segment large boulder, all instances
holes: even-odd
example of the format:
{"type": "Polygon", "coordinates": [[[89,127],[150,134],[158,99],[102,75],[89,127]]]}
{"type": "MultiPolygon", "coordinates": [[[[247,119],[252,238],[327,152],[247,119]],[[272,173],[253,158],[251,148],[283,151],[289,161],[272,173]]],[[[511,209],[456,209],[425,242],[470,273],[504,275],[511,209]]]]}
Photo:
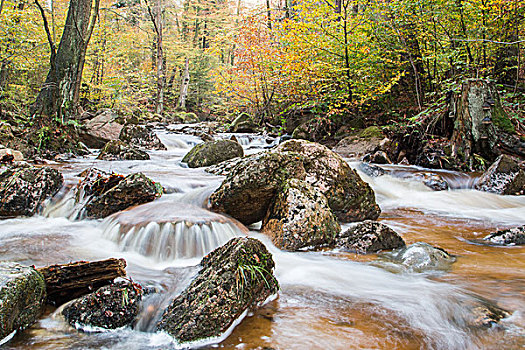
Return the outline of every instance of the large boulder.
{"type": "Polygon", "coordinates": [[[445,270],[449,269],[452,263],[455,262],[455,258],[449,254],[444,250],[440,248],[434,247],[426,243],[418,242],[407,247],[395,252],[392,256],[393,260],[404,266],[407,270],[415,272],[423,272],[429,270],[445,270]]]}
{"type": "Polygon", "coordinates": [[[323,145],[303,140],[288,140],[272,150],[272,153],[284,155],[300,155],[306,174],[305,180],[326,196],[330,207],[339,220],[345,222],[361,221],[368,219],[374,220],[379,217],[380,209],[375,200],[375,194],[369,185],[360,178],[356,171],[352,169],[341,157],[323,145]]]}
{"type": "Polygon", "coordinates": [[[84,125],[83,131],[80,133],[81,141],[89,147],[96,148],[101,148],[109,141],[118,139],[123,127],[119,122],[121,118],[117,114],[110,110],[100,110],[93,119],[87,121],[84,125]]]}
{"type": "Polygon", "coordinates": [[[150,158],[149,154],[120,140],[111,140],[102,148],[97,158],[103,160],[149,160],[150,158]]]}
{"type": "Polygon", "coordinates": [[[497,231],[490,234],[483,239],[487,243],[497,245],[525,245],[525,226],[521,226],[513,228],[502,230],[497,231]]]}
{"type": "Polygon", "coordinates": [[[34,215],[38,208],[46,199],[51,197],[57,193],[62,186],[64,180],[62,174],[58,171],[52,168],[46,167],[38,167],[20,164],[16,164],[9,166],[4,166],[0,167],[0,216],[10,217],[23,215],[28,216],[34,215]]]}
{"type": "Polygon", "coordinates": [[[13,161],[17,162],[25,160],[23,154],[19,151],[8,148],[3,148],[0,144],[0,163],[7,163],[13,161]]]}
{"type": "Polygon", "coordinates": [[[37,271],[33,268],[10,262],[0,262],[0,342],[14,331],[24,329],[32,325],[40,315],[46,296],[46,287],[44,277],[37,271]]]}
{"type": "Polygon", "coordinates": [[[68,304],[62,311],[62,313],[69,324],[76,328],[82,329],[86,326],[108,329],[114,329],[132,325],[138,315],[143,294],[142,288],[137,284],[130,282],[117,282],[117,283],[103,287],[68,304]]]}
{"type": "Polygon", "coordinates": [[[224,161],[237,157],[242,157],[244,153],[242,146],[237,142],[230,140],[217,140],[215,141],[209,141],[201,143],[193,147],[184,157],[182,161],[187,163],[190,168],[203,167],[217,164],[224,161]]]}
{"type": "Polygon", "coordinates": [[[295,179],[292,179],[285,182],[284,187],[278,195],[263,221],[261,230],[269,235],[276,246],[282,249],[289,250],[296,250],[308,247],[316,247],[329,244],[333,242],[335,236],[340,232],[341,228],[334,215],[328,205],[328,201],[322,193],[311,185],[303,181],[295,179]]]}
{"type": "Polygon", "coordinates": [[[232,169],[240,163],[243,162],[243,158],[239,157],[237,157],[219,163],[211,166],[210,166],[204,170],[207,172],[216,175],[223,176],[227,176],[232,170],[232,169]]]}
{"type": "Polygon", "coordinates": [[[520,168],[518,163],[511,157],[507,155],[501,155],[496,160],[477,182],[476,189],[483,191],[506,195],[525,195],[525,172],[520,168]]]}
{"type": "Polygon", "coordinates": [[[366,220],[366,221],[359,223],[336,236],[335,245],[338,247],[361,254],[372,253],[380,251],[401,248],[405,247],[406,245],[402,237],[396,232],[387,226],[377,221],[366,220]]]}
{"type": "Polygon", "coordinates": [[[380,149],[381,144],[385,138],[379,127],[375,126],[371,126],[353,135],[348,136],[343,139],[334,147],[333,151],[344,157],[359,159],[367,154],[372,154],[380,149]]]}
{"type": "Polygon", "coordinates": [[[232,123],[230,127],[230,131],[236,133],[254,133],[257,128],[257,126],[253,120],[249,115],[245,113],[241,113],[232,123]]]}
{"type": "Polygon", "coordinates": [[[278,284],[273,274],[274,263],[271,255],[261,242],[252,238],[243,237],[233,239],[201,260],[202,269],[191,283],[171,304],[164,312],[157,328],[168,333],[182,343],[198,341],[214,342],[219,340],[229,328],[249,311],[259,306],[278,291],[278,284]]]}
{"type": "Polygon", "coordinates": [[[210,197],[210,205],[212,210],[225,213],[235,218],[246,225],[257,222],[262,220],[278,192],[282,188],[284,180],[291,178],[305,179],[305,171],[301,157],[296,154],[286,154],[265,152],[244,158],[233,168],[221,185],[210,197]]]}
{"type": "Polygon", "coordinates": [[[126,142],[132,146],[146,149],[159,150],[166,150],[166,147],[161,141],[152,129],[146,126],[142,125],[138,125],[128,124],[123,127],[118,138],[122,141],[126,142]]]}
{"type": "Polygon", "coordinates": [[[82,190],[82,197],[89,196],[88,200],[84,207],[87,217],[94,218],[102,218],[135,205],[151,202],[162,194],[162,187],[151,180],[141,173],[137,173],[131,174],[125,177],[121,175],[112,174],[108,176],[91,173],[91,177],[94,181],[89,181],[81,182],[82,190]]]}

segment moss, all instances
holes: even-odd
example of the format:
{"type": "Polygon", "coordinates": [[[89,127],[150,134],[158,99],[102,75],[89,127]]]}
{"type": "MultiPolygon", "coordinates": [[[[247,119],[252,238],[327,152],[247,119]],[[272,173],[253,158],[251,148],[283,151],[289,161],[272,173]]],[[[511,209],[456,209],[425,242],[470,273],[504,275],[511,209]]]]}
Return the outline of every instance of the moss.
{"type": "Polygon", "coordinates": [[[514,126],[512,122],[501,106],[501,105],[498,104],[494,109],[494,111],[492,115],[493,122],[496,127],[510,134],[514,134],[515,130],[514,126]]]}
{"type": "Polygon", "coordinates": [[[360,132],[359,137],[362,138],[367,139],[378,138],[382,138],[384,137],[382,133],[380,128],[377,126],[371,126],[367,128],[360,132]]]}

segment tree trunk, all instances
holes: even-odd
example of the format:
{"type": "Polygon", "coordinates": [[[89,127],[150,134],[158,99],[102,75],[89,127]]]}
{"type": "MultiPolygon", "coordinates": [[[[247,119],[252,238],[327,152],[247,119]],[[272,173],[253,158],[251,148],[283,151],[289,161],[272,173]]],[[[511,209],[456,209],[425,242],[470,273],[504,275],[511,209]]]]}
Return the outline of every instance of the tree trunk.
{"type": "Polygon", "coordinates": [[[3,92],[7,84],[8,75],[9,71],[9,62],[7,59],[3,59],[1,63],[0,68],[0,97],[3,92]]]}
{"type": "Polygon", "coordinates": [[[184,70],[182,78],[179,102],[178,104],[180,108],[184,110],[186,107],[186,102],[190,80],[189,67],[189,58],[186,58],[184,70]]]}
{"type": "Polygon", "coordinates": [[[51,53],[50,68],[47,78],[37,97],[36,101],[33,105],[31,111],[32,117],[44,116],[51,117],[57,117],[63,120],[76,114],[76,109],[78,102],[78,95],[87,47],[97,17],[99,0],[95,0],[94,7],[91,0],[70,0],[68,13],[62,37],[56,54],[51,53]],[[92,16],[92,8],[95,8],[92,16]]]}
{"type": "Polygon", "coordinates": [[[156,109],[156,113],[162,114],[164,109],[164,91],[165,81],[163,51],[163,32],[162,9],[162,0],[157,0],[156,13],[155,19],[156,23],[157,35],[156,34],[157,40],[156,44],[157,52],[156,60],[157,70],[157,88],[156,109]]]}
{"type": "Polygon", "coordinates": [[[48,302],[56,305],[60,305],[68,301],[89,293],[105,285],[110,284],[116,277],[126,277],[125,267],[127,262],[123,259],[116,259],[113,258],[105,260],[92,262],[81,261],[62,265],[54,265],[37,269],[38,271],[42,273],[46,281],[47,297],[48,302]]]}

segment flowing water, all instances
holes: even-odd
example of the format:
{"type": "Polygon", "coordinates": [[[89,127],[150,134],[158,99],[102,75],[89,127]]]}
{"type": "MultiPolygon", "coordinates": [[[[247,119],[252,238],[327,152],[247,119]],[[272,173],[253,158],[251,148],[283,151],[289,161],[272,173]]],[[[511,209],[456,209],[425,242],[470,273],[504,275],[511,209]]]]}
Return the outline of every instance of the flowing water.
{"type": "MultiPolygon", "coordinates": [[[[146,298],[140,318],[134,328],[100,333],[83,333],[70,328],[50,309],[39,322],[4,345],[5,349],[165,349],[179,347],[167,335],[153,332],[155,324],[168,302],[188,285],[198,270],[197,264],[203,256],[232,237],[249,234],[262,240],[272,253],[276,264],[276,275],[281,287],[278,298],[247,317],[216,347],[230,349],[522,349],[525,345],[525,247],[487,247],[475,241],[495,230],[525,224],[525,197],[499,196],[470,189],[476,176],[443,171],[439,174],[450,183],[453,190],[433,192],[411,175],[428,170],[413,167],[387,166],[388,174],[374,179],[360,174],[374,188],[382,213],[380,220],[398,231],[408,243],[425,242],[442,248],[455,255],[456,261],[449,270],[418,273],[392,268],[376,255],[357,255],[334,250],[294,253],[279,251],[254,225],[250,231],[233,219],[204,210],[208,195],[221,183],[223,178],[181,165],[182,156],[201,140],[193,136],[158,132],[168,151],[150,151],[151,161],[101,161],[92,156],[51,165],[65,173],[66,185],[37,217],[0,220],[0,259],[40,266],[71,261],[123,257],[129,262],[127,270],[132,279],[159,292],[146,298]],[[140,171],[162,184],[168,193],[157,201],[115,214],[104,220],[84,220],[79,206],[74,205],[73,189],[82,171],[91,167],[126,174],[140,171]],[[512,315],[502,321],[500,326],[489,329],[478,329],[469,325],[472,305],[478,302],[494,303],[510,311],[512,315]]],[[[276,140],[238,134],[237,138],[249,154],[276,144],[276,140]]],[[[349,163],[356,169],[359,163],[349,163]]]]}

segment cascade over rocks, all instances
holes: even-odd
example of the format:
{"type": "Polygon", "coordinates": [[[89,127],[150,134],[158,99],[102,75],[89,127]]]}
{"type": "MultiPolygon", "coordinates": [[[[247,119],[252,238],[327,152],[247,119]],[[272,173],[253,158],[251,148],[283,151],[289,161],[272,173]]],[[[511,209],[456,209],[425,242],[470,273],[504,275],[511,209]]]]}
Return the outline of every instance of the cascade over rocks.
{"type": "Polygon", "coordinates": [[[257,307],[278,291],[278,284],[273,274],[274,263],[271,255],[263,244],[257,239],[242,237],[231,240],[202,259],[201,264],[202,268],[195,279],[191,283],[171,304],[164,312],[157,328],[168,333],[182,343],[192,342],[200,340],[214,341],[207,338],[218,338],[248,311],[257,307]]]}
{"type": "Polygon", "coordinates": [[[46,287],[44,277],[37,271],[33,268],[10,262],[0,262],[0,342],[14,331],[18,330],[22,330],[32,325],[40,315],[42,310],[46,295],[46,287]]]}
{"type": "Polygon", "coordinates": [[[119,139],[127,143],[132,146],[146,149],[157,150],[166,150],[166,147],[161,141],[152,129],[144,125],[140,125],[126,124],[120,132],[119,139]]]}
{"type": "Polygon", "coordinates": [[[525,245],[525,226],[521,226],[513,228],[502,230],[497,231],[490,234],[483,239],[485,242],[496,245],[525,245]]]}
{"type": "Polygon", "coordinates": [[[334,238],[341,230],[340,226],[328,205],[328,201],[322,193],[311,185],[303,181],[296,179],[292,179],[285,182],[284,187],[281,191],[268,211],[262,225],[261,231],[269,235],[276,246],[282,249],[289,250],[297,250],[301,248],[311,247],[315,247],[332,243],[334,238]]]}
{"type": "Polygon", "coordinates": [[[373,253],[383,250],[402,248],[406,246],[405,242],[399,234],[387,226],[379,222],[370,220],[365,220],[367,221],[361,222],[341,233],[336,236],[335,243],[336,246],[351,251],[362,254],[373,253]]]}
{"type": "Polygon", "coordinates": [[[107,109],[99,111],[95,117],[87,121],[84,125],[84,127],[80,134],[81,141],[89,147],[94,148],[102,148],[108,141],[119,139],[119,136],[123,127],[119,122],[120,118],[116,113],[107,109]]]}
{"type": "Polygon", "coordinates": [[[237,142],[230,140],[219,140],[215,141],[209,141],[201,143],[193,147],[184,157],[182,161],[187,163],[190,168],[203,167],[217,164],[230,159],[243,156],[244,152],[242,146],[237,142]]]}
{"type": "Polygon", "coordinates": [[[57,193],[62,186],[63,182],[63,177],[61,173],[53,168],[32,166],[25,164],[12,164],[14,165],[0,166],[0,216],[11,217],[24,215],[29,216],[34,215],[38,208],[46,199],[51,197],[57,193]]]}
{"type": "Polygon", "coordinates": [[[143,290],[137,283],[127,282],[120,282],[100,288],[94,292],[86,295],[76,300],[69,304],[63,309],[62,313],[69,324],[74,327],[80,329],[86,326],[98,327],[108,329],[114,329],[127,326],[131,326],[139,312],[140,305],[143,295],[143,290]]]}
{"type": "Polygon", "coordinates": [[[149,160],[150,158],[149,154],[122,141],[118,140],[111,140],[102,148],[97,158],[103,160],[149,160]]]}
{"type": "Polygon", "coordinates": [[[511,157],[507,155],[501,155],[496,160],[477,182],[475,188],[479,190],[489,192],[506,195],[525,195],[525,171],[519,167],[518,163],[511,157]]]}

